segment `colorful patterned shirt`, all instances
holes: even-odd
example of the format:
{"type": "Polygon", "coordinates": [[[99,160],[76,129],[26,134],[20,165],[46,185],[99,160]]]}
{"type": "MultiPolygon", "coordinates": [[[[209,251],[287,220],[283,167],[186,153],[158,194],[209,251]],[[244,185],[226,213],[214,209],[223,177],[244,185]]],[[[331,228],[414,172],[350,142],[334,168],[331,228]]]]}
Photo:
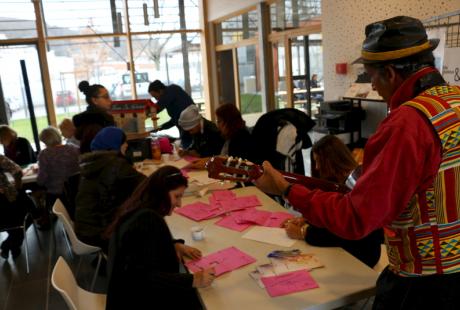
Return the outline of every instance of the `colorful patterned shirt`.
{"type": "Polygon", "coordinates": [[[15,163],[4,155],[0,155],[0,194],[2,194],[11,202],[15,201],[17,196],[17,189],[15,185],[21,185],[22,175],[22,171],[20,167],[15,163]],[[6,173],[9,173],[14,179],[14,183],[11,183],[6,173]]]}

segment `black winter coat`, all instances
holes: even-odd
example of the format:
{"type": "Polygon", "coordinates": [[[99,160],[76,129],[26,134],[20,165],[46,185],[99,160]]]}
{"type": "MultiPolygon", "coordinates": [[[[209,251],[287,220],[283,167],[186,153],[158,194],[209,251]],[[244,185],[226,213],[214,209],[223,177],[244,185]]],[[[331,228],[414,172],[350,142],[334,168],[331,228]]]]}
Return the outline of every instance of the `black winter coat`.
{"type": "Polygon", "coordinates": [[[76,198],[75,223],[75,229],[78,236],[85,242],[98,246],[102,246],[107,249],[108,241],[102,240],[101,236],[108,225],[112,222],[115,211],[133,192],[136,187],[145,177],[134,169],[125,157],[115,151],[95,151],[81,156],[80,164],[81,176],[79,188],[76,198]]]}
{"type": "Polygon", "coordinates": [[[80,142],[80,154],[91,152],[90,145],[93,139],[96,135],[102,128],[111,126],[115,126],[114,117],[106,111],[94,105],[88,105],[87,109],[83,112],[74,116],[73,119],[74,126],[76,127],[75,136],[80,142]]]}

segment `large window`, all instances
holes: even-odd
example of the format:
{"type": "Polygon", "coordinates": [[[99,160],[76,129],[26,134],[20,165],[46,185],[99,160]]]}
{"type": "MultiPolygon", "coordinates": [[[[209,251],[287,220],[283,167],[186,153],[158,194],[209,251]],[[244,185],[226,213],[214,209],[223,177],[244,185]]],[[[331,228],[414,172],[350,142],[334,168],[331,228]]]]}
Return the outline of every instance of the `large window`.
{"type": "Polygon", "coordinates": [[[199,29],[199,10],[197,1],[171,0],[152,0],[148,1],[142,0],[129,0],[128,4],[131,28],[131,31],[135,32],[156,31],[188,29],[199,29]],[[181,16],[183,12],[185,18],[181,22],[181,16]]]}
{"type": "MultiPolygon", "coordinates": [[[[181,34],[172,34],[151,35],[139,35],[132,38],[134,54],[134,61],[137,73],[147,73],[149,81],[160,80],[165,84],[176,84],[182,87],[191,95],[194,100],[199,102],[203,100],[203,81],[201,69],[200,35],[197,33],[188,33],[185,37],[181,34]]],[[[138,89],[138,97],[143,97],[148,96],[147,89],[138,89]]]]}
{"type": "Polygon", "coordinates": [[[27,73],[27,80],[30,90],[33,108],[37,123],[38,130],[42,129],[48,125],[47,112],[43,94],[41,71],[38,59],[37,49],[35,45],[12,45],[0,47],[0,76],[3,98],[5,105],[8,122],[13,129],[16,130],[19,136],[27,138],[34,146],[31,122],[31,110],[29,109],[26,91],[26,83],[22,71],[21,62],[23,62],[27,73]]]}
{"type": "Polygon", "coordinates": [[[217,44],[225,44],[234,43],[245,39],[254,38],[257,34],[257,24],[258,20],[256,11],[251,11],[241,15],[230,18],[218,24],[217,25],[216,38],[217,44]]]}
{"type": "Polygon", "coordinates": [[[45,25],[47,36],[58,36],[69,35],[90,34],[113,33],[119,33],[126,32],[124,25],[124,0],[97,1],[79,0],[68,1],[56,0],[42,0],[45,25]]]}
{"type": "Polygon", "coordinates": [[[302,26],[321,15],[321,0],[280,0],[270,5],[271,25],[272,31],[283,31],[288,29],[297,28],[302,26]]]}
{"type": "MultiPolygon", "coordinates": [[[[51,113],[53,123],[65,117],[69,117],[87,108],[84,96],[78,89],[78,83],[83,80],[106,86],[113,100],[134,99],[134,89],[138,98],[151,98],[147,91],[150,82],[158,78],[166,84],[178,84],[190,94],[197,103],[203,103],[203,80],[201,70],[200,28],[199,23],[199,1],[191,0],[97,0],[6,0],[0,2],[0,50],[4,51],[1,55],[4,64],[0,76],[3,83],[3,91],[12,81],[21,86],[20,80],[11,77],[9,62],[24,55],[26,50],[16,49],[19,53],[2,49],[8,42],[1,42],[8,39],[34,39],[25,41],[36,43],[39,37],[36,30],[36,16],[41,16],[44,26],[43,32],[44,42],[39,47],[46,46],[40,51],[46,55],[50,80],[43,83],[39,74],[39,80],[34,80],[33,88],[45,89],[47,96],[33,96],[40,122],[48,123],[47,114],[53,104],[56,117],[51,113]],[[42,10],[35,11],[34,2],[41,2],[42,10]],[[129,30],[126,24],[126,11],[129,15],[129,30]],[[44,98],[52,98],[53,102],[45,103],[44,98]],[[131,68],[136,70],[132,81],[131,68]],[[128,51],[132,45],[132,58],[128,51]]],[[[22,89],[6,92],[12,110],[10,119],[28,118],[28,112],[22,108],[24,104],[22,89]]],[[[36,72],[41,73],[40,68],[33,68],[36,72]]]]}
{"type": "Polygon", "coordinates": [[[32,38],[37,36],[36,27],[34,8],[32,1],[28,0],[2,0],[0,3],[0,40],[8,39],[27,38],[32,38]]]}
{"type": "Polygon", "coordinates": [[[96,83],[105,86],[114,100],[119,100],[129,98],[123,94],[124,89],[131,89],[130,81],[123,81],[124,74],[129,73],[127,70],[127,59],[126,38],[119,38],[120,45],[117,48],[112,38],[101,37],[99,38],[89,38],[66,40],[54,40],[49,42],[48,62],[50,71],[52,90],[56,113],[59,119],[61,115],[69,116],[86,109],[86,104],[84,95],[78,89],[78,83],[83,80],[87,80],[92,84],[96,83]]]}
{"type": "Polygon", "coordinates": [[[285,52],[284,43],[280,41],[275,43],[272,45],[273,59],[274,79],[275,101],[275,107],[278,109],[287,107],[287,92],[286,77],[285,52]]]}
{"type": "Polygon", "coordinates": [[[240,109],[242,114],[257,113],[262,112],[262,106],[260,90],[260,83],[258,79],[258,50],[255,45],[250,45],[248,46],[244,46],[237,49],[238,67],[240,90],[240,109]]]}

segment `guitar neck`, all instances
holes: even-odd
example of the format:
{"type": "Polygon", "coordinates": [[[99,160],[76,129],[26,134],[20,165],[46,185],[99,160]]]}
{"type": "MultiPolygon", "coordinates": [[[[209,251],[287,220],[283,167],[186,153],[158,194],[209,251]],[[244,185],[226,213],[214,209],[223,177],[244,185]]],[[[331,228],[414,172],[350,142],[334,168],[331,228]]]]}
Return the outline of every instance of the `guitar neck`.
{"type": "Polygon", "coordinates": [[[347,193],[351,190],[349,188],[342,184],[327,181],[320,179],[301,175],[282,171],[279,171],[288,182],[302,185],[311,190],[318,189],[329,192],[334,192],[347,193]]]}
{"type": "MultiPolygon", "coordinates": [[[[208,172],[208,177],[216,179],[227,180],[241,182],[250,182],[258,179],[263,173],[263,168],[259,165],[252,163],[248,163],[240,159],[236,159],[229,157],[216,156],[209,159],[206,165],[208,172]]],[[[315,189],[319,189],[324,191],[346,193],[350,191],[350,189],[344,185],[319,179],[282,171],[279,171],[288,182],[302,185],[311,190],[315,189]]]]}

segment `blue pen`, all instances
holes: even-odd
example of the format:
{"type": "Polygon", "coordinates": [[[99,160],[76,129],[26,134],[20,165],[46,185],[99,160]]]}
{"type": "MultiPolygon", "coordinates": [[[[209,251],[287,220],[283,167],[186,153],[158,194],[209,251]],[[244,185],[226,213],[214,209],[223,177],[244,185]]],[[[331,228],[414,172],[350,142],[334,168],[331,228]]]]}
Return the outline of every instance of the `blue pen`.
{"type": "Polygon", "coordinates": [[[291,250],[286,250],[288,251],[280,250],[276,250],[271,252],[266,256],[269,257],[277,258],[288,257],[292,257],[301,254],[301,251],[298,249],[295,249],[291,250]]]}

